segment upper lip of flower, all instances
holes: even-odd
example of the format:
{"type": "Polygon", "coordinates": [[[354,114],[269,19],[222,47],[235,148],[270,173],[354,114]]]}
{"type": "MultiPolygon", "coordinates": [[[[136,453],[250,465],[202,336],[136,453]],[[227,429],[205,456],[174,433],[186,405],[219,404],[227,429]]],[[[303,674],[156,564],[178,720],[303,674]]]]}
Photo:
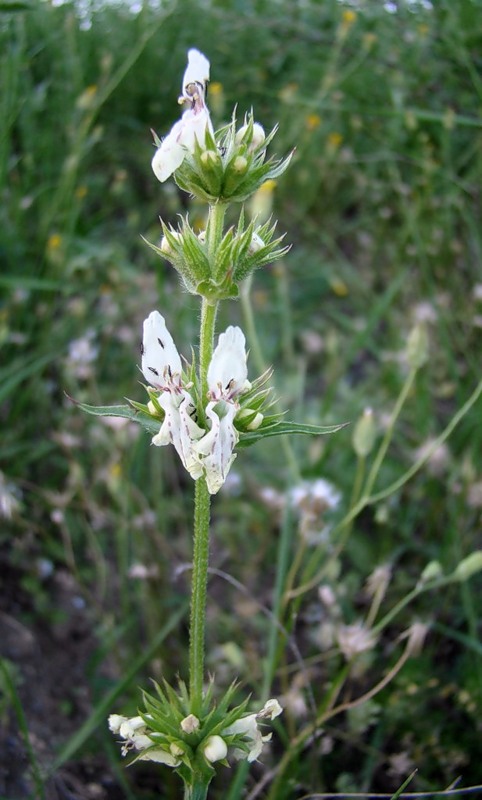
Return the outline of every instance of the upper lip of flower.
{"type": "Polygon", "coordinates": [[[234,402],[236,397],[242,392],[245,387],[247,379],[247,370],[245,340],[244,335],[239,327],[229,326],[226,331],[219,336],[218,344],[212,356],[207,375],[209,390],[209,395],[212,400],[223,400],[227,402],[234,402]]]}
{"type": "Polygon", "coordinates": [[[198,97],[198,88],[202,94],[202,99],[204,102],[210,71],[210,65],[208,59],[198,50],[193,48],[188,51],[188,63],[183,77],[182,86],[182,94],[178,101],[182,102],[185,100],[194,104],[198,97]]]}
{"type": "Polygon", "coordinates": [[[180,356],[172,338],[165,325],[164,319],[159,312],[153,310],[144,323],[142,352],[142,371],[147,381],[158,390],[180,393],[182,389],[182,368],[180,356]]]}

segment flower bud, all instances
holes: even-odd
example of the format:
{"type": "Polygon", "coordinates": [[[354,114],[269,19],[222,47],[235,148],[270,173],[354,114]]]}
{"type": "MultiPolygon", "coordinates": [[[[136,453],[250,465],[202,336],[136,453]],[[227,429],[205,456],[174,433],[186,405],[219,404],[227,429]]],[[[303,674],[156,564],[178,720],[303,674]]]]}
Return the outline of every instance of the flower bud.
{"type": "Polygon", "coordinates": [[[156,407],[156,405],[151,399],[147,404],[148,413],[155,417],[159,417],[161,416],[158,403],[156,407]]]}
{"type": "Polygon", "coordinates": [[[353,434],[353,445],[356,455],[360,458],[364,458],[368,456],[372,450],[374,445],[377,432],[373,417],[372,409],[367,408],[357,422],[353,434]]]}
{"type": "Polygon", "coordinates": [[[180,722],[181,729],[186,733],[189,734],[194,732],[198,730],[200,726],[200,722],[198,718],[192,714],[190,714],[180,722]]]}
{"type": "Polygon", "coordinates": [[[246,426],[246,430],[254,431],[258,429],[261,425],[263,421],[264,417],[262,413],[258,412],[256,413],[254,409],[248,408],[243,409],[237,414],[236,419],[239,422],[252,417],[250,421],[246,426]]]}
{"type": "Polygon", "coordinates": [[[406,355],[409,366],[414,369],[418,369],[424,365],[428,359],[428,337],[426,327],[421,324],[417,324],[412,330],[409,335],[407,343],[406,355]]]}
{"type": "Polygon", "coordinates": [[[244,173],[247,169],[248,163],[247,159],[243,156],[237,156],[233,163],[233,170],[240,175],[244,173]]]}
{"type": "Polygon", "coordinates": [[[265,246],[265,243],[261,237],[254,232],[248,249],[250,254],[256,253],[265,246]]]}
{"type": "Polygon", "coordinates": [[[421,622],[414,622],[406,632],[407,642],[407,651],[413,656],[418,656],[422,650],[424,642],[429,630],[429,625],[421,622]]]}
{"type": "Polygon", "coordinates": [[[214,735],[207,738],[204,748],[204,755],[207,760],[212,763],[213,762],[222,760],[226,757],[228,750],[226,743],[219,735],[214,735]]]}
{"type": "Polygon", "coordinates": [[[441,565],[438,561],[433,560],[428,563],[422,572],[419,583],[423,584],[441,577],[443,573],[441,565]]]}
{"type": "Polygon", "coordinates": [[[201,153],[200,160],[204,166],[213,168],[212,167],[220,165],[221,162],[218,153],[213,150],[206,150],[201,153]]]}
{"type": "Polygon", "coordinates": [[[161,253],[168,257],[173,255],[173,252],[171,247],[166,236],[163,236],[161,242],[160,249],[161,253]]]}
{"type": "Polygon", "coordinates": [[[482,571],[482,550],[479,550],[472,553],[460,562],[457,566],[453,574],[455,579],[461,581],[465,581],[480,571],[482,571]]]}
{"type": "MultiPolygon", "coordinates": [[[[265,133],[263,127],[258,123],[253,123],[252,128],[252,136],[251,141],[248,146],[248,152],[252,152],[263,144],[265,140],[265,133]]],[[[246,124],[241,127],[237,132],[235,138],[236,144],[241,144],[245,139],[250,129],[250,126],[246,124]]]]}

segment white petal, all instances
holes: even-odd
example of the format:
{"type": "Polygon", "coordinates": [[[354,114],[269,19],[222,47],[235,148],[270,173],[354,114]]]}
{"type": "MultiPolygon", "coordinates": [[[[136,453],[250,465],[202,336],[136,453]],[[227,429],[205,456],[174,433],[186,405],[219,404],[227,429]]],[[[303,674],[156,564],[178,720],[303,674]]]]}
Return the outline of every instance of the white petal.
{"type": "Polygon", "coordinates": [[[232,464],[236,457],[233,451],[239,439],[239,435],[235,428],[233,423],[237,408],[234,403],[224,403],[224,416],[220,417],[214,409],[216,402],[209,402],[206,408],[206,416],[211,420],[211,428],[195,445],[196,452],[205,471],[205,476],[210,494],[216,494],[224,483],[232,464]]]}
{"type": "Polygon", "coordinates": [[[234,734],[244,736],[250,748],[247,752],[239,748],[235,748],[234,755],[237,759],[246,759],[250,762],[256,760],[262,751],[264,738],[258,728],[256,714],[252,714],[236,721],[225,729],[221,731],[222,735],[226,736],[234,734]]]}
{"type": "Polygon", "coordinates": [[[126,718],[120,726],[119,731],[121,738],[128,740],[133,740],[138,736],[143,734],[146,728],[146,722],[139,716],[131,718],[126,718]]]}
{"type": "Polygon", "coordinates": [[[141,751],[146,749],[152,746],[153,744],[152,740],[145,734],[141,733],[137,733],[129,737],[129,742],[133,745],[136,750],[141,751]]]}
{"type": "Polygon", "coordinates": [[[184,112],[181,118],[173,127],[156,152],[151,163],[152,168],[159,181],[164,182],[182,164],[187,152],[194,152],[196,140],[201,147],[205,147],[205,139],[207,129],[214,136],[209,111],[203,103],[200,108],[190,109],[184,112]]]}
{"type": "Polygon", "coordinates": [[[228,751],[226,743],[219,735],[212,735],[207,738],[203,751],[205,758],[210,762],[214,762],[225,759],[228,751]]]}
{"type": "Polygon", "coordinates": [[[235,734],[240,735],[245,735],[250,738],[254,739],[257,731],[257,727],[256,714],[252,714],[239,719],[226,728],[222,730],[222,734],[226,736],[235,734]]]}
{"type": "Polygon", "coordinates": [[[149,383],[157,388],[165,388],[172,383],[171,378],[177,375],[179,385],[182,368],[179,354],[172,338],[166,327],[165,320],[158,311],[153,311],[144,322],[143,330],[142,369],[144,376],[149,383]]]}
{"type": "Polygon", "coordinates": [[[164,750],[160,748],[154,748],[147,751],[140,756],[137,760],[152,761],[164,764],[171,767],[177,767],[181,762],[169,753],[164,750]]]}
{"type": "Polygon", "coordinates": [[[157,446],[163,446],[172,442],[184,466],[194,480],[201,477],[203,470],[194,445],[204,434],[204,429],[200,428],[191,416],[194,405],[191,397],[188,392],[182,390],[181,394],[166,392],[160,395],[159,402],[165,413],[165,417],[158,434],[153,437],[152,443],[157,446]]]}
{"type": "Polygon", "coordinates": [[[151,164],[154,173],[160,182],[164,182],[181,165],[186,153],[185,149],[180,138],[184,124],[181,118],[173,127],[170,132],[163,140],[160,146],[153,157],[151,164]]]}
{"type": "Polygon", "coordinates": [[[263,708],[258,714],[258,719],[274,719],[282,713],[283,709],[282,707],[276,698],[268,699],[263,708]]]}
{"type": "Polygon", "coordinates": [[[218,398],[222,397],[229,398],[234,397],[244,389],[247,379],[247,358],[244,334],[239,327],[230,326],[224,333],[219,336],[218,344],[214,352],[208,369],[207,378],[210,391],[213,397],[218,398]]]}
{"type": "Polygon", "coordinates": [[[257,760],[262,751],[264,742],[271,740],[271,733],[263,737],[258,729],[256,733],[256,736],[250,749],[247,756],[247,759],[250,763],[257,760]]]}
{"type": "Polygon", "coordinates": [[[121,725],[126,722],[128,718],[124,716],[116,714],[111,714],[108,718],[108,722],[109,728],[113,734],[118,734],[120,731],[121,725]]]}
{"type": "Polygon", "coordinates": [[[204,105],[200,110],[190,109],[184,112],[181,122],[183,123],[182,129],[179,136],[179,141],[189,152],[194,153],[196,140],[203,149],[205,147],[206,133],[208,129],[213,136],[213,131],[209,111],[204,105]]]}
{"type": "Polygon", "coordinates": [[[199,427],[190,414],[195,407],[191,397],[186,391],[185,398],[181,404],[179,409],[180,419],[180,449],[178,452],[186,469],[194,480],[200,478],[203,473],[202,463],[200,463],[195,444],[205,433],[204,429],[199,427]]]}
{"type": "Polygon", "coordinates": [[[207,58],[199,51],[193,48],[188,51],[188,64],[183,77],[182,91],[184,92],[186,86],[192,83],[201,83],[204,87],[209,80],[210,72],[210,64],[207,58]]]}

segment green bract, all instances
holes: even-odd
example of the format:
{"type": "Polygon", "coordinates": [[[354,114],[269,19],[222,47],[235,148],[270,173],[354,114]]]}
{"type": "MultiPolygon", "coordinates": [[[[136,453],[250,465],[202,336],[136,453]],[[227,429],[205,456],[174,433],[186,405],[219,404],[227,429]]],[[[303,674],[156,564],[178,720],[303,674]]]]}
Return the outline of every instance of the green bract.
{"type": "Polygon", "coordinates": [[[282,246],[283,236],[275,238],[276,226],[269,221],[262,225],[256,225],[255,219],[246,225],[243,210],[237,225],[228,229],[212,256],[208,252],[208,244],[210,233],[210,217],[205,231],[197,235],[191,227],[187,219],[182,218],[178,229],[165,225],[162,221],[163,238],[160,247],[148,242],[149,246],[158,254],[170,262],[180,275],[187,290],[193,294],[198,294],[213,302],[239,296],[238,284],[255,270],[279,259],[288,252],[289,246],[282,246]]]}
{"type": "Polygon", "coordinates": [[[257,126],[251,113],[240,131],[236,131],[236,119],[234,115],[231,123],[212,136],[210,132],[206,133],[205,146],[196,145],[193,152],[188,152],[181,165],[174,173],[174,179],[180,188],[208,203],[222,203],[243,202],[255,192],[265,181],[279,177],[289,165],[292,155],[280,160],[270,159],[266,160],[266,149],[276,132],[276,128],[259,143],[255,134],[257,126]]]}

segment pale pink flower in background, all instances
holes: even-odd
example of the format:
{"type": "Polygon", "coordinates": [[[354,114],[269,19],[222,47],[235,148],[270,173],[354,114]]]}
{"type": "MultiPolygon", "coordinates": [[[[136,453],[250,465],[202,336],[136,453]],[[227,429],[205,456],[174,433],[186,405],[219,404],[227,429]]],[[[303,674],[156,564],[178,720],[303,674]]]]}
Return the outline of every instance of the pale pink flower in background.
{"type": "Polygon", "coordinates": [[[376,643],[376,638],[372,631],[361,622],[358,622],[350,625],[340,625],[336,631],[336,639],[342,653],[347,661],[351,661],[356,656],[373,649],[376,643]]]}

